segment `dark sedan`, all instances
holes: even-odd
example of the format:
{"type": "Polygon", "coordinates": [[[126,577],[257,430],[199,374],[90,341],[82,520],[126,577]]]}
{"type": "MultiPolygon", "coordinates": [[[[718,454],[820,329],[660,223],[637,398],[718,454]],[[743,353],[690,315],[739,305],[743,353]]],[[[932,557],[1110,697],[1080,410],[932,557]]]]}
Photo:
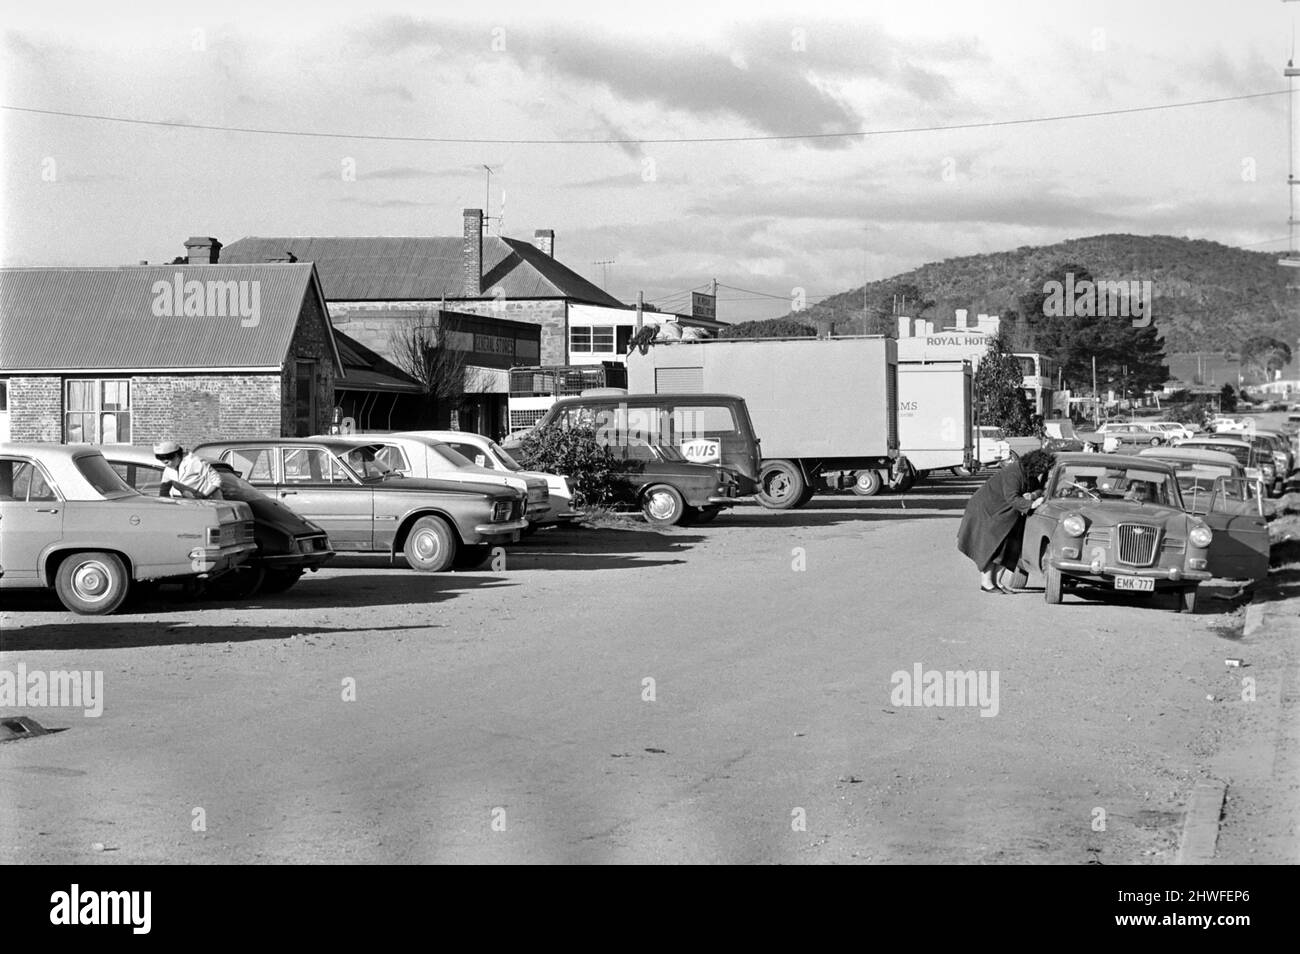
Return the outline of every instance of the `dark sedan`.
{"type": "MultiPolygon", "coordinates": [[[[290,588],[308,571],[314,572],[333,558],[334,552],[325,531],[252,486],[229,463],[210,461],[220,476],[223,499],[246,502],[253,512],[256,552],[238,571],[220,578],[217,588],[229,595],[247,597],[259,591],[270,593],[282,592],[290,588]]],[[[145,495],[157,496],[161,482],[163,466],[147,448],[128,446],[104,447],[105,457],[116,472],[131,486],[145,495]]]]}

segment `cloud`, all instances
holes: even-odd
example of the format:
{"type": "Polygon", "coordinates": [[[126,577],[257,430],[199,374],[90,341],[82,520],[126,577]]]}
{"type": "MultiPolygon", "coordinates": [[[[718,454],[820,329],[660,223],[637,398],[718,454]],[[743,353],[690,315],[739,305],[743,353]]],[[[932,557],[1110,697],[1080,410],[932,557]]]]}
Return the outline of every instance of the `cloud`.
{"type": "Polygon", "coordinates": [[[394,98],[403,102],[413,102],[415,97],[409,88],[401,84],[394,84],[385,86],[370,87],[365,90],[367,95],[385,98],[394,98]]]}
{"type": "MultiPolygon", "coordinates": [[[[449,178],[476,178],[483,175],[482,167],[462,166],[438,169],[427,169],[416,167],[392,167],[368,170],[363,167],[357,170],[356,181],[412,181],[449,178]]],[[[337,181],[341,178],[339,171],[323,171],[315,177],[320,180],[337,181]]]]}

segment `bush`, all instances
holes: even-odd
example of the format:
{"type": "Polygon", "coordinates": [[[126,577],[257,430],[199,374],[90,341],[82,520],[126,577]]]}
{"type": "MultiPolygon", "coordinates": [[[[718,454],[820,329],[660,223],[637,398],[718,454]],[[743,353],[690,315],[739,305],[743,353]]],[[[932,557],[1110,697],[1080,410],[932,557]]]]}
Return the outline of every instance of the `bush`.
{"type": "Polygon", "coordinates": [[[520,448],[514,454],[525,468],[566,476],[572,488],[574,508],[610,507],[624,502],[624,485],[618,478],[621,463],[611,455],[607,447],[597,442],[595,431],[592,427],[563,427],[557,423],[537,427],[524,436],[520,448]]]}

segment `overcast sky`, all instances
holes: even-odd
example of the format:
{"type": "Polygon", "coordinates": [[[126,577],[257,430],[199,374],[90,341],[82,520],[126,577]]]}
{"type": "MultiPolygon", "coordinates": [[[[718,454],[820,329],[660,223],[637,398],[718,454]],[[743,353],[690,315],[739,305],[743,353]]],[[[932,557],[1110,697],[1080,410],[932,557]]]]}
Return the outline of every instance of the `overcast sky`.
{"type": "Polygon", "coordinates": [[[1288,135],[1284,95],[1135,114],[987,128],[837,137],[824,134],[993,122],[1280,91],[1300,4],[1275,0],[1063,2],[897,0],[815,6],[790,3],[630,3],[604,13],[594,4],[366,2],[172,4],[32,4],[4,14],[3,105],[135,119],[300,132],[464,140],[540,140],[532,143],[402,142],[167,128],[2,110],[4,265],[170,262],[189,235],[212,235],[227,243],[246,235],[455,235],[464,207],[482,207],[491,166],[490,215],[503,215],[504,235],[532,240],[535,228],[555,229],[557,258],[624,300],[660,300],[713,279],[775,298],[721,289],[719,318],[737,320],[782,314],[795,287],[814,299],[933,260],[1106,232],[1185,235],[1270,251],[1286,249],[1288,135]],[[753,137],[810,135],[823,138],[764,141],[753,137]]]}

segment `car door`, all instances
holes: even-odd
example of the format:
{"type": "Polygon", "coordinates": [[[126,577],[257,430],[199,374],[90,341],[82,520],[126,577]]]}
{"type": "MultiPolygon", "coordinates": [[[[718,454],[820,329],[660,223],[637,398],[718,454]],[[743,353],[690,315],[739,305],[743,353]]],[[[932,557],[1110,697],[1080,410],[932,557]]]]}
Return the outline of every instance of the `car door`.
{"type": "Polygon", "coordinates": [[[44,470],[33,460],[12,456],[0,457],[0,564],[4,569],[4,583],[39,582],[38,559],[45,547],[61,540],[63,535],[64,505],[44,470]]]}
{"type": "Polygon", "coordinates": [[[1214,535],[1209,551],[1209,569],[1218,578],[1260,580],[1267,576],[1269,557],[1269,541],[1267,525],[1263,512],[1263,499],[1256,482],[1245,478],[1218,478],[1215,482],[1207,511],[1203,518],[1213,531],[1214,535]]]}
{"type": "Polygon", "coordinates": [[[338,550],[367,551],[375,549],[374,514],[374,487],[361,483],[341,465],[327,448],[304,446],[285,446],[280,448],[276,495],[289,508],[320,525],[338,550]]]}

